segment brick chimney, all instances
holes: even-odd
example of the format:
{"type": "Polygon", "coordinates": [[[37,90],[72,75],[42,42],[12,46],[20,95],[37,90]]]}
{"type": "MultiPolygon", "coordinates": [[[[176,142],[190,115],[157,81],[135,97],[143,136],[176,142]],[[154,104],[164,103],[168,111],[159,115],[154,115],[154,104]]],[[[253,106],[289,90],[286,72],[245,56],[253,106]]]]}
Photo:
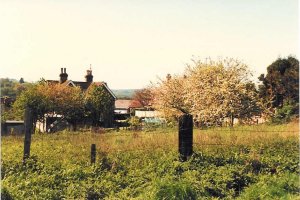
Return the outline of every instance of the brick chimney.
{"type": "Polygon", "coordinates": [[[93,82],[93,77],[91,67],[88,71],[87,69],[87,74],[85,76],[86,82],[90,82],[89,83],[93,82]]]}
{"type": "Polygon", "coordinates": [[[61,68],[61,74],[59,75],[60,77],[60,83],[64,83],[68,78],[68,74],[66,72],[66,68],[61,68]]]}

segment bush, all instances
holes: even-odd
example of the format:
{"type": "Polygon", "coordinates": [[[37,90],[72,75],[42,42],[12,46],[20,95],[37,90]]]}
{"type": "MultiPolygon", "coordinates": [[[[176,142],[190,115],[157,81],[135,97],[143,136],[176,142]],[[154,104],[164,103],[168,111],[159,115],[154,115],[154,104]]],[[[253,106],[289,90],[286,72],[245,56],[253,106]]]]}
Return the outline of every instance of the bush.
{"type": "Polygon", "coordinates": [[[277,109],[277,110],[274,117],[272,117],[271,122],[277,124],[290,122],[291,118],[294,113],[295,109],[296,106],[292,104],[289,102],[285,102],[282,108],[277,109]]]}
{"type": "Polygon", "coordinates": [[[130,126],[135,128],[135,129],[139,126],[141,125],[139,118],[135,116],[133,116],[129,118],[128,121],[128,122],[130,126]]]}

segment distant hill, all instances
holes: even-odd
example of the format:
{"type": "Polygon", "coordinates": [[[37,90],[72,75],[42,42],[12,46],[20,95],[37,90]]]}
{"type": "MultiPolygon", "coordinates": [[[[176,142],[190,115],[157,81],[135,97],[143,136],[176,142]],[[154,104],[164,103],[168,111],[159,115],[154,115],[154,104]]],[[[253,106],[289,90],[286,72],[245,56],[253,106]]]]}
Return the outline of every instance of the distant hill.
{"type": "Polygon", "coordinates": [[[118,99],[132,99],[134,94],[137,89],[112,89],[113,93],[115,94],[118,99]]]}

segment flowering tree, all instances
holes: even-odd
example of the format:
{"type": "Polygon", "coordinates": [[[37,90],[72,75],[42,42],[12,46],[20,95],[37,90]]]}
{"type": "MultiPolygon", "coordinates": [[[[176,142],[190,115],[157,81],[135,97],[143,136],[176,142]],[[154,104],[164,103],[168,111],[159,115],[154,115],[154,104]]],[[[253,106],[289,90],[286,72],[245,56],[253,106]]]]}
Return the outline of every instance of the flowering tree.
{"type": "Polygon", "coordinates": [[[233,125],[233,118],[248,119],[256,113],[259,112],[259,104],[257,98],[257,93],[254,86],[249,80],[250,73],[246,65],[234,59],[224,59],[226,60],[203,62],[199,61],[195,62],[193,66],[187,66],[184,75],[180,76],[170,77],[165,80],[161,80],[158,85],[154,88],[155,100],[155,107],[160,110],[167,116],[177,116],[183,113],[188,113],[194,115],[194,119],[201,123],[222,123],[226,117],[230,119],[230,125],[233,125]]]}
{"type": "Polygon", "coordinates": [[[154,108],[155,108],[163,113],[165,118],[168,118],[173,117],[178,118],[181,114],[185,113],[186,114],[191,113],[191,106],[188,102],[187,93],[186,95],[187,89],[186,91],[187,81],[182,77],[178,76],[172,77],[168,75],[166,80],[160,80],[160,81],[157,86],[153,86],[152,91],[154,98],[153,100],[154,104],[154,108]]]}

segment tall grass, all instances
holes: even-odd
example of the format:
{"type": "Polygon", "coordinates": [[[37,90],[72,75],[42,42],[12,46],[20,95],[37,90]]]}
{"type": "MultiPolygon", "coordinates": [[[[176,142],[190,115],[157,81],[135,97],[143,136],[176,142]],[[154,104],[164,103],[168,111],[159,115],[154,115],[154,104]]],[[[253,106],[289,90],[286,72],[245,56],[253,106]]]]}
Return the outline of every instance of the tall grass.
{"type": "MultiPolygon", "coordinates": [[[[88,132],[72,132],[64,131],[53,134],[34,134],[32,138],[31,153],[40,157],[43,157],[52,155],[56,159],[69,160],[75,157],[79,160],[89,162],[90,145],[96,143],[97,151],[110,154],[118,152],[137,151],[151,151],[156,150],[177,151],[178,145],[178,132],[175,127],[174,129],[159,129],[150,132],[142,131],[130,131],[124,130],[116,132],[111,132],[104,134],[99,134],[88,132]]],[[[236,146],[258,144],[264,145],[269,142],[279,141],[287,139],[299,139],[299,124],[295,122],[290,124],[280,125],[276,125],[240,126],[232,128],[213,128],[204,130],[194,129],[194,149],[199,150],[217,146],[236,146]]],[[[14,155],[20,160],[22,159],[23,143],[23,136],[4,136],[2,139],[2,157],[5,159],[6,155],[14,155]]]]}
{"type": "Polygon", "coordinates": [[[5,195],[10,195],[17,199],[145,199],[200,199],[223,198],[259,199],[265,197],[270,199],[279,198],[293,199],[298,195],[299,183],[298,175],[299,171],[299,126],[297,122],[284,125],[274,125],[240,126],[232,128],[212,128],[204,130],[194,129],[194,146],[195,154],[187,163],[181,163],[178,159],[178,133],[176,129],[157,129],[153,131],[138,131],[134,132],[125,130],[99,134],[88,132],[72,132],[64,131],[53,134],[34,134],[32,138],[31,157],[26,166],[22,165],[23,144],[24,136],[3,136],[1,148],[2,185],[5,195]],[[90,152],[91,144],[96,144],[97,150],[97,162],[94,166],[90,164],[90,152]],[[263,181],[267,179],[269,180],[264,186],[263,181]],[[289,178],[292,182],[288,183],[289,178]]]}

